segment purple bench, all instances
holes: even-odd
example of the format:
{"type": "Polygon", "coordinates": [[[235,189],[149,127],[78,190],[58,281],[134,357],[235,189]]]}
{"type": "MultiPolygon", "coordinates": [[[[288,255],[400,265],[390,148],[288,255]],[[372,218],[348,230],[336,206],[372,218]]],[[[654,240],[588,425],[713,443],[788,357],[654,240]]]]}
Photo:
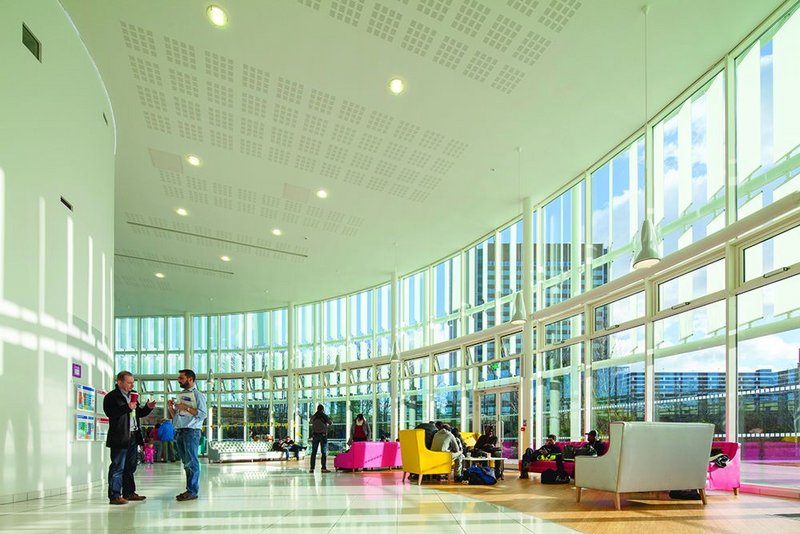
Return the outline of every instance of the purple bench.
{"type": "Polygon", "coordinates": [[[335,469],[384,469],[398,467],[402,467],[402,460],[400,450],[400,444],[397,442],[376,442],[368,441],[366,442],[355,442],[348,451],[337,455],[334,460],[334,465],[335,469]]]}

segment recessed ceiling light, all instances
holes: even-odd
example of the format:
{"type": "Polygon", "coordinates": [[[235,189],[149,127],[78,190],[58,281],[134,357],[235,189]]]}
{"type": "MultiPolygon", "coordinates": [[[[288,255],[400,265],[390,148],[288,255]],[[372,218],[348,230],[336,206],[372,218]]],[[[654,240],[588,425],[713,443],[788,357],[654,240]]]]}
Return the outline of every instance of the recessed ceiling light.
{"type": "Polygon", "coordinates": [[[229,256],[225,255],[224,255],[219,258],[224,262],[228,262],[232,260],[231,259],[229,256]]]}
{"type": "Polygon", "coordinates": [[[207,9],[207,15],[212,24],[218,27],[223,27],[227,25],[228,21],[228,16],[226,12],[220,7],[215,5],[210,5],[207,9]]]}
{"type": "Polygon", "coordinates": [[[156,277],[162,279],[160,278],[165,278],[165,276],[164,274],[160,272],[156,272],[155,275],[156,277]]]}
{"type": "Polygon", "coordinates": [[[391,94],[396,95],[400,95],[405,91],[406,87],[405,81],[397,77],[390,80],[388,84],[388,88],[391,94]]]}
{"type": "Polygon", "coordinates": [[[192,154],[190,154],[186,156],[186,160],[189,165],[196,167],[200,166],[202,164],[202,160],[197,156],[192,154]]]}
{"type": "Polygon", "coordinates": [[[182,216],[186,216],[188,215],[188,211],[186,209],[182,208],[177,208],[175,211],[178,215],[182,216]]]}
{"type": "Polygon", "coordinates": [[[272,230],[272,234],[276,236],[278,236],[282,235],[282,230],[278,229],[280,228],[275,228],[273,229],[272,230]]]}
{"type": "Polygon", "coordinates": [[[316,192],[316,196],[319,198],[323,199],[328,197],[328,193],[326,190],[322,189],[321,189],[316,192]]]}

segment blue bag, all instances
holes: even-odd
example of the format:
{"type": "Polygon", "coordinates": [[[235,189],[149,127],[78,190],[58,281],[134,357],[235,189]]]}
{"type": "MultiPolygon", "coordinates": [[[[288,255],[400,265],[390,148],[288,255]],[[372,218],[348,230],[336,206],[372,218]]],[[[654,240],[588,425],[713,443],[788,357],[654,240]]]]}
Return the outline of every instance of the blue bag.
{"type": "Polygon", "coordinates": [[[493,485],[497,483],[497,480],[493,468],[483,466],[471,466],[465,470],[465,477],[468,481],[470,485],[493,485]]]}

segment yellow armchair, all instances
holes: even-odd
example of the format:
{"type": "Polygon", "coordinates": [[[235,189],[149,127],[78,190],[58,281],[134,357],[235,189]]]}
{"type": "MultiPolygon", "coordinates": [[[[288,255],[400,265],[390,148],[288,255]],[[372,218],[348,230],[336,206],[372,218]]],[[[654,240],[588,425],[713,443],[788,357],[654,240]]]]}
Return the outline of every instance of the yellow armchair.
{"type": "Polygon", "coordinates": [[[399,434],[404,475],[403,482],[410,473],[418,474],[420,486],[424,475],[433,474],[444,474],[449,476],[452,470],[452,456],[450,452],[436,452],[428,450],[425,445],[425,431],[421,429],[413,429],[411,430],[401,430],[399,434]]]}
{"type": "Polygon", "coordinates": [[[476,445],[477,440],[480,436],[480,433],[476,432],[461,432],[460,435],[465,444],[467,448],[472,448],[476,445]]]}

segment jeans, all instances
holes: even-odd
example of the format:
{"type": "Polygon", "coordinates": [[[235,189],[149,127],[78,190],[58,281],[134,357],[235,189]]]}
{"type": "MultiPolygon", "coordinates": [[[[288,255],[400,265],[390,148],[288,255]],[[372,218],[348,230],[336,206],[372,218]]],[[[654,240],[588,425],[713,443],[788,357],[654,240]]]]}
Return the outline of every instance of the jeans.
{"type": "Polygon", "coordinates": [[[461,452],[452,452],[453,468],[454,477],[461,477],[463,470],[463,462],[464,454],[461,452]]]}
{"type": "Polygon", "coordinates": [[[119,497],[134,494],[136,489],[134,478],[134,474],[136,470],[138,458],[138,445],[134,439],[131,439],[130,445],[126,448],[111,448],[110,451],[111,462],[108,474],[108,494],[109,500],[119,497]]]}
{"type": "Polygon", "coordinates": [[[172,462],[175,458],[174,441],[161,441],[160,453],[157,458],[166,462],[172,462]]]}
{"type": "Polygon", "coordinates": [[[200,438],[200,429],[178,429],[176,432],[176,442],[179,456],[183,462],[184,469],[186,474],[186,491],[192,495],[198,495],[199,491],[199,484],[200,468],[198,454],[198,449],[200,438]]]}
{"type": "Polygon", "coordinates": [[[310,469],[314,471],[317,452],[321,445],[321,465],[322,469],[327,469],[326,465],[327,461],[327,436],[323,435],[313,435],[312,440],[312,450],[310,462],[310,469]]]}

